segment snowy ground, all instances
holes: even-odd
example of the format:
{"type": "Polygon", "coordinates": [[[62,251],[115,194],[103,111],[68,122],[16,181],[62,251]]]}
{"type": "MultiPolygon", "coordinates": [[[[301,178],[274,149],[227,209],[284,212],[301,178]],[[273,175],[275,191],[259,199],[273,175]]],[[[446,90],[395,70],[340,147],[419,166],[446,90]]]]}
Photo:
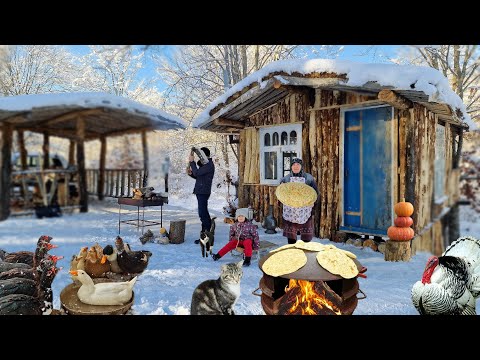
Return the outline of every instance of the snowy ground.
{"type": "MultiPolygon", "coordinates": [[[[205,259],[201,257],[199,245],[192,243],[197,238],[200,227],[194,195],[187,202],[171,197],[169,205],[164,206],[163,213],[164,226],[168,229],[169,220],[180,219],[187,219],[185,243],[176,245],[141,244],[135,227],[122,224],[121,235],[135,249],[146,249],[152,251],[153,255],[147,268],[139,278],[135,288],[135,300],[132,310],[133,314],[144,315],[183,315],[189,313],[192,292],[197,285],[205,280],[218,278],[221,264],[240,260],[228,254],[215,263],[211,258],[205,259]]],[[[108,244],[113,244],[118,231],[118,206],[114,198],[103,202],[92,201],[88,213],[66,214],[61,218],[37,219],[33,217],[11,218],[0,223],[0,248],[10,252],[21,250],[34,250],[38,237],[44,233],[53,237],[52,243],[59,245],[58,249],[51,250],[52,254],[65,256],[58,264],[64,269],[58,273],[53,284],[54,300],[54,308],[60,308],[59,294],[64,287],[72,282],[68,272],[71,255],[78,253],[81,246],[88,246],[98,242],[102,247],[108,244]]],[[[353,315],[413,315],[418,314],[410,301],[410,291],[413,284],[420,279],[429,254],[425,252],[418,253],[408,262],[385,262],[382,254],[368,249],[359,249],[351,245],[343,245],[335,244],[356,254],[360,263],[368,268],[365,279],[359,278],[360,288],[368,297],[360,301],[353,315]]],[[[259,297],[251,294],[257,287],[262,274],[255,259],[250,267],[244,268],[244,275],[241,285],[241,295],[236,305],[236,312],[240,315],[260,315],[264,314],[259,297]]],[[[220,212],[222,203],[220,199],[213,199],[211,203],[211,216],[218,216],[215,243],[216,251],[227,242],[229,226],[223,222],[224,215],[220,212]]],[[[471,235],[480,238],[480,225],[477,220],[478,216],[463,205],[461,209],[461,235],[471,235]]],[[[272,235],[265,234],[263,229],[259,227],[260,240],[266,240],[283,246],[287,240],[279,233],[272,235]]],[[[145,219],[160,218],[160,210],[146,208],[145,219]]],[[[160,226],[154,226],[149,228],[157,235],[160,226]]],[[[324,244],[328,240],[314,239],[324,244]]],[[[128,217],[122,214],[122,220],[128,217]]]]}

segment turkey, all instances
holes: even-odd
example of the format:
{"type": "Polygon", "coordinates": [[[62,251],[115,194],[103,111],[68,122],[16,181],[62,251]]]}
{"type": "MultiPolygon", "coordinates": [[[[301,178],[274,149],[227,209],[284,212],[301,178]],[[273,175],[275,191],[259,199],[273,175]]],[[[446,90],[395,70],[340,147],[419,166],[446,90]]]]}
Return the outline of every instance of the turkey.
{"type": "Polygon", "coordinates": [[[422,315],[476,315],[476,300],[480,294],[480,240],[468,236],[466,237],[460,237],[451,244],[440,257],[432,256],[427,262],[421,281],[417,281],[413,286],[411,294],[413,303],[418,312],[422,315]]]}

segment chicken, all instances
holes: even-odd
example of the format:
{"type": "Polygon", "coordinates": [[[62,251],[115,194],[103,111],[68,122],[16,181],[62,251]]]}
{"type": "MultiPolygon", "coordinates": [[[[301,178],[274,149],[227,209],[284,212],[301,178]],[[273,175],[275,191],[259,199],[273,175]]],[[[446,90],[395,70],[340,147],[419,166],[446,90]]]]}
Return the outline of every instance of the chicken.
{"type": "Polygon", "coordinates": [[[469,236],[459,238],[450,245],[440,257],[432,256],[427,262],[421,281],[417,281],[413,286],[411,294],[413,303],[418,312],[423,315],[476,315],[476,300],[480,294],[480,240],[469,236]]]}

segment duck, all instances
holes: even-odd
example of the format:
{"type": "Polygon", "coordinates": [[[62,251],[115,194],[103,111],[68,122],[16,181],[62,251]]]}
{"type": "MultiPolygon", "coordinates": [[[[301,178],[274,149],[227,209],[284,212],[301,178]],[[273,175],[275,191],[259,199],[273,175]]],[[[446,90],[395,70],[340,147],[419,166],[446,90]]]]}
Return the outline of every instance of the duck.
{"type": "MultiPolygon", "coordinates": [[[[87,255],[87,253],[88,247],[82,247],[79,252],[78,255],[72,255],[72,258],[70,264],[70,270],[85,270],[85,259],[87,255]]],[[[72,279],[75,280],[73,276],[72,275],[72,279]]]]}
{"type": "Polygon", "coordinates": [[[144,250],[127,252],[122,238],[119,236],[117,236],[115,243],[118,254],[117,257],[117,261],[119,266],[124,272],[129,273],[140,273],[144,271],[147,266],[152,253],[149,251],[144,250]]]}
{"type": "Polygon", "coordinates": [[[37,296],[22,294],[11,294],[0,298],[0,315],[50,315],[53,310],[53,295],[51,285],[57,272],[61,270],[61,268],[56,268],[55,264],[51,262],[42,275],[42,279],[37,292],[37,296]]]}
{"type": "Polygon", "coordinates": [[[6,254],[3,260],[4,262],[13,263],[22,263],[30,265],[31,267],[35,267],[43,257],[46,252],[53,248],[55,248],[58,246],[50,244],[52,237],[45,235],[43,235],[38,239],[35,253],[30,251],[20,251],[6,254]]]}
{"type": "Polygon", "coordinates": [[[103,263],[107,261],[108,260],[110,264],[110,268],[113,273],[123,273],[123,272],[119,265],[117,260],[118,254],[117,250],[111,245],[106,245],[103,250],[103,254],[104,254],[101,261],[103,263]]]}
{"type": "Polygon", "coordinates": [[[84,270],[76,270],[69,273],[78,277],[78,279],[82,284],[78,290],[77,295],[80,301],[86,304],[93,305],[123,305],[127,303],[132,299],[133,293],[133,287],[137,279],[136,275],[132,280],[124,282],[107,282],[95,284],[90,276],[84,270]]]}
{"type": "Polygon", "coordinates": [[[110,263],[103,263],[101,262],[103,255],[103,250],[100,246],[100,251],[95,247],[99,245],[97,244],[91,247],[88,251],[86,256],[85,261],[84,271],[94,278],[103,277],[105,276],[105,273],[110,271],[110,263]]]}

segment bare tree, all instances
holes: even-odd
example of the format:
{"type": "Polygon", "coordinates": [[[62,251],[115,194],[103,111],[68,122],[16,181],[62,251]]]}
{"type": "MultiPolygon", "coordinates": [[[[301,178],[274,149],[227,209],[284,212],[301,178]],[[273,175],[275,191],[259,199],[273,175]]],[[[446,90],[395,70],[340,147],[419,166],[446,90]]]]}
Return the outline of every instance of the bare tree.
{"type": "Polygon", "coordinates": [[[0,60],[0,91],[4,96],[56,92],[62,92],[71,90],[71,82],[77,70],[74,64],[73,57],[66,49],[61,46],[39,45],[20,45],[18,46],[11,46],[3,50],[2,62],[0,60]]]}
{"type": "Polygon", "coordinates": [[[477,45],[427,45],[425,46],[417,46],[406,48],[403,53],[404,61],[419,65],[427,65],[440,71],[443,75],[449,79],[453,91],[458,94],[465,104],[468,112],[473,120],[480,120],[480,49],[477,45]]]}
{"type": "Polygon", "coordinates": [[[86,91],[100,91],[109,93],[120,96],[125,96],[135,100],[141,100],[143,94],[148,92],[153,85],[154,79],[150,78],[149,80],[139,76],[139,71],[144,65],[144,51],[140,50],[132,46],[92,45],[89,53],[79,59],[82,66],[82,75],[75,79],[74,85],[77,90],[86,91]]]}

